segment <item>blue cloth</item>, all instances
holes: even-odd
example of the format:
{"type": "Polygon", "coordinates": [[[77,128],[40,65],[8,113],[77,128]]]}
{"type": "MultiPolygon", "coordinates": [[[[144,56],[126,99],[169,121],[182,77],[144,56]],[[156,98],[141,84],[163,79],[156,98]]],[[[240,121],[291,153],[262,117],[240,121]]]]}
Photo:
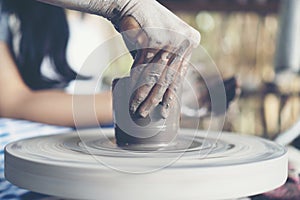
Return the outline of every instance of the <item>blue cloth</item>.
{"type": "MultiPolygon", "coordinates": [[[[25,138],[44,135],[54,134],[66,132],[71,130],[71,128],[54,126],[22,120],[9,119],[5,118],[0,118],[0,200],[43,200],[50,199],[47,196],[31,192],[17,187],[11,184],[5,180],[4,173],[4,148],[8,143],[25,138]]],[[[52,196],[50,200],[56,200],[52,196]]]]}

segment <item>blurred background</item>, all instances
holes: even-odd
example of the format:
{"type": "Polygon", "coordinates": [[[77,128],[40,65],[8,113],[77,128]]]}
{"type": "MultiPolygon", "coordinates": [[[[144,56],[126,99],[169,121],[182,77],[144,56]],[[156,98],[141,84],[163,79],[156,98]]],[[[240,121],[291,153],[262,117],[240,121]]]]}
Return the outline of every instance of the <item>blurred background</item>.
{"type": "MultiPolygon", "coordinates": [[[[300,103],[299,99],[300,85],[300,79],[298,75],[300,64],[300,53],[299,48],[300,42],[299,19],[300,7],[299,0],[178,0],[160,0],[161,3],[174,12],[185,21],[201,32],[202,37],[201,44],[219,69],[224,79],[234,76],[238,79],[241,89],[241,93],[230,106],[226,116],[226,121],[223,130],[246,134],[256,135],[272,139],[295,123],[299,119],[300,103]]],[[[101,18],[72,11],[68,11],[71,31],[69,60],[75,69],[79,70],[90,53],[103,42],[117,35],[115,30],[109,22],[101,18]],[[90,38],[87,40],[77,40],[80,38],[90,38]]],[[[118,52],[123,52],[125,45],[120,41],[114,40],[105,50],[97,50],[100,68],[102,66],[104,71],[100,88],[105,89],[109,88],[113,78],[127,74],[133,61],[128,53],[110,62],[118,52]]],[[[208,128],[210,116],[201,118],[199,128],[208,128]]],[[[96,74],[99,67],[94,67],[83,72],[88,75],[96,74]]],[[[182,126],[189,127],[189,117],[182,117],[182,126]]],[[[201,62],[201,58],[196,57],[200,55],[193,54],[193,60],[201,62]]],[[[97,77],[91,81],[98,82],[97,77]]],[[[85,92],[88,87],[82,87],[85,92]]]]}

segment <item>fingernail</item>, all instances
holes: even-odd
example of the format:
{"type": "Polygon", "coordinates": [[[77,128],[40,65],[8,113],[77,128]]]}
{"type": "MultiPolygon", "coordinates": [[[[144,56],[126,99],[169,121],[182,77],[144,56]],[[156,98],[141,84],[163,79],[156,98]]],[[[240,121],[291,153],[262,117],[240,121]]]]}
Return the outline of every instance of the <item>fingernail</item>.
{"type": "Polygon", "coordinates": [[[161,116],[165,119],[168,117],[169,113],[169,109],[165,107],[163,107],[161,111],[161,116]]]}
{"type": "Polygon", "coordinates": [[[141,117],[142,116],[144,118],[146,118],[148,116],[149,112],[150,111],[144,110],[146,111],[142,111],[139,113],[141,117]]]}

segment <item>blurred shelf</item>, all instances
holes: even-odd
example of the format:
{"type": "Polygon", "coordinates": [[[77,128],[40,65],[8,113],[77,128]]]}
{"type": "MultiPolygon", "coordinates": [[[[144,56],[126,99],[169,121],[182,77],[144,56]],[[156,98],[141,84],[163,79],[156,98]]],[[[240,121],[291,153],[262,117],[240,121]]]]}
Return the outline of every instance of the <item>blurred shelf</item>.
{"type": "Polygon", "coordinates": [[[280,0],[157,0],[171,10],[176,11],[184,11],[197,12],[202,10],[211,11],[234,12],[232,11],[249,12],[254,12],[262,14],[271,13],[277,13],[279,8],[280,0]]]}

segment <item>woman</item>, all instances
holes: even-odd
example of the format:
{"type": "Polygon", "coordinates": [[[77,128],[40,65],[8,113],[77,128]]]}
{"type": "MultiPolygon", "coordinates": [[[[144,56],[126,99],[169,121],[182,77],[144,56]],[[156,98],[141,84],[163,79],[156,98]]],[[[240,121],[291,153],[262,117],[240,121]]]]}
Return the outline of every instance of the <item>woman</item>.
{"type": "MultiPolygon", "coordinates": [[[[3,0],[0,21],[0,116],[4,117],[25,119],[35,121],[51,124],[67,126],[75,126],[72,110],[72,95],[66,93],[62,90],[70,81],[75,79],[77,75],[70,67],[66,59],[66,49],[69,33],[66,17],[63,9],[31,0],[22,1],[14,0],[3,0]],[[53,77],[48,77],[41,73],[41,65],[50,65],[55,74],[53,77]]],[[[111,123],[112,119],[111,92],[105,92],[95,95],[96,102],[95,109],[97,120],[83,119],[77,121],[76,125],[85,126],[95,125],[99,122],[101,124],[106,124],[111,123]]],[[[75,98],[80,100],[80,102],[83,106],[92,97],[89,95],[79,95],[75,98]]],[[[82,79],[88,79],[79,75],[77,78],[82,79]]]]}

